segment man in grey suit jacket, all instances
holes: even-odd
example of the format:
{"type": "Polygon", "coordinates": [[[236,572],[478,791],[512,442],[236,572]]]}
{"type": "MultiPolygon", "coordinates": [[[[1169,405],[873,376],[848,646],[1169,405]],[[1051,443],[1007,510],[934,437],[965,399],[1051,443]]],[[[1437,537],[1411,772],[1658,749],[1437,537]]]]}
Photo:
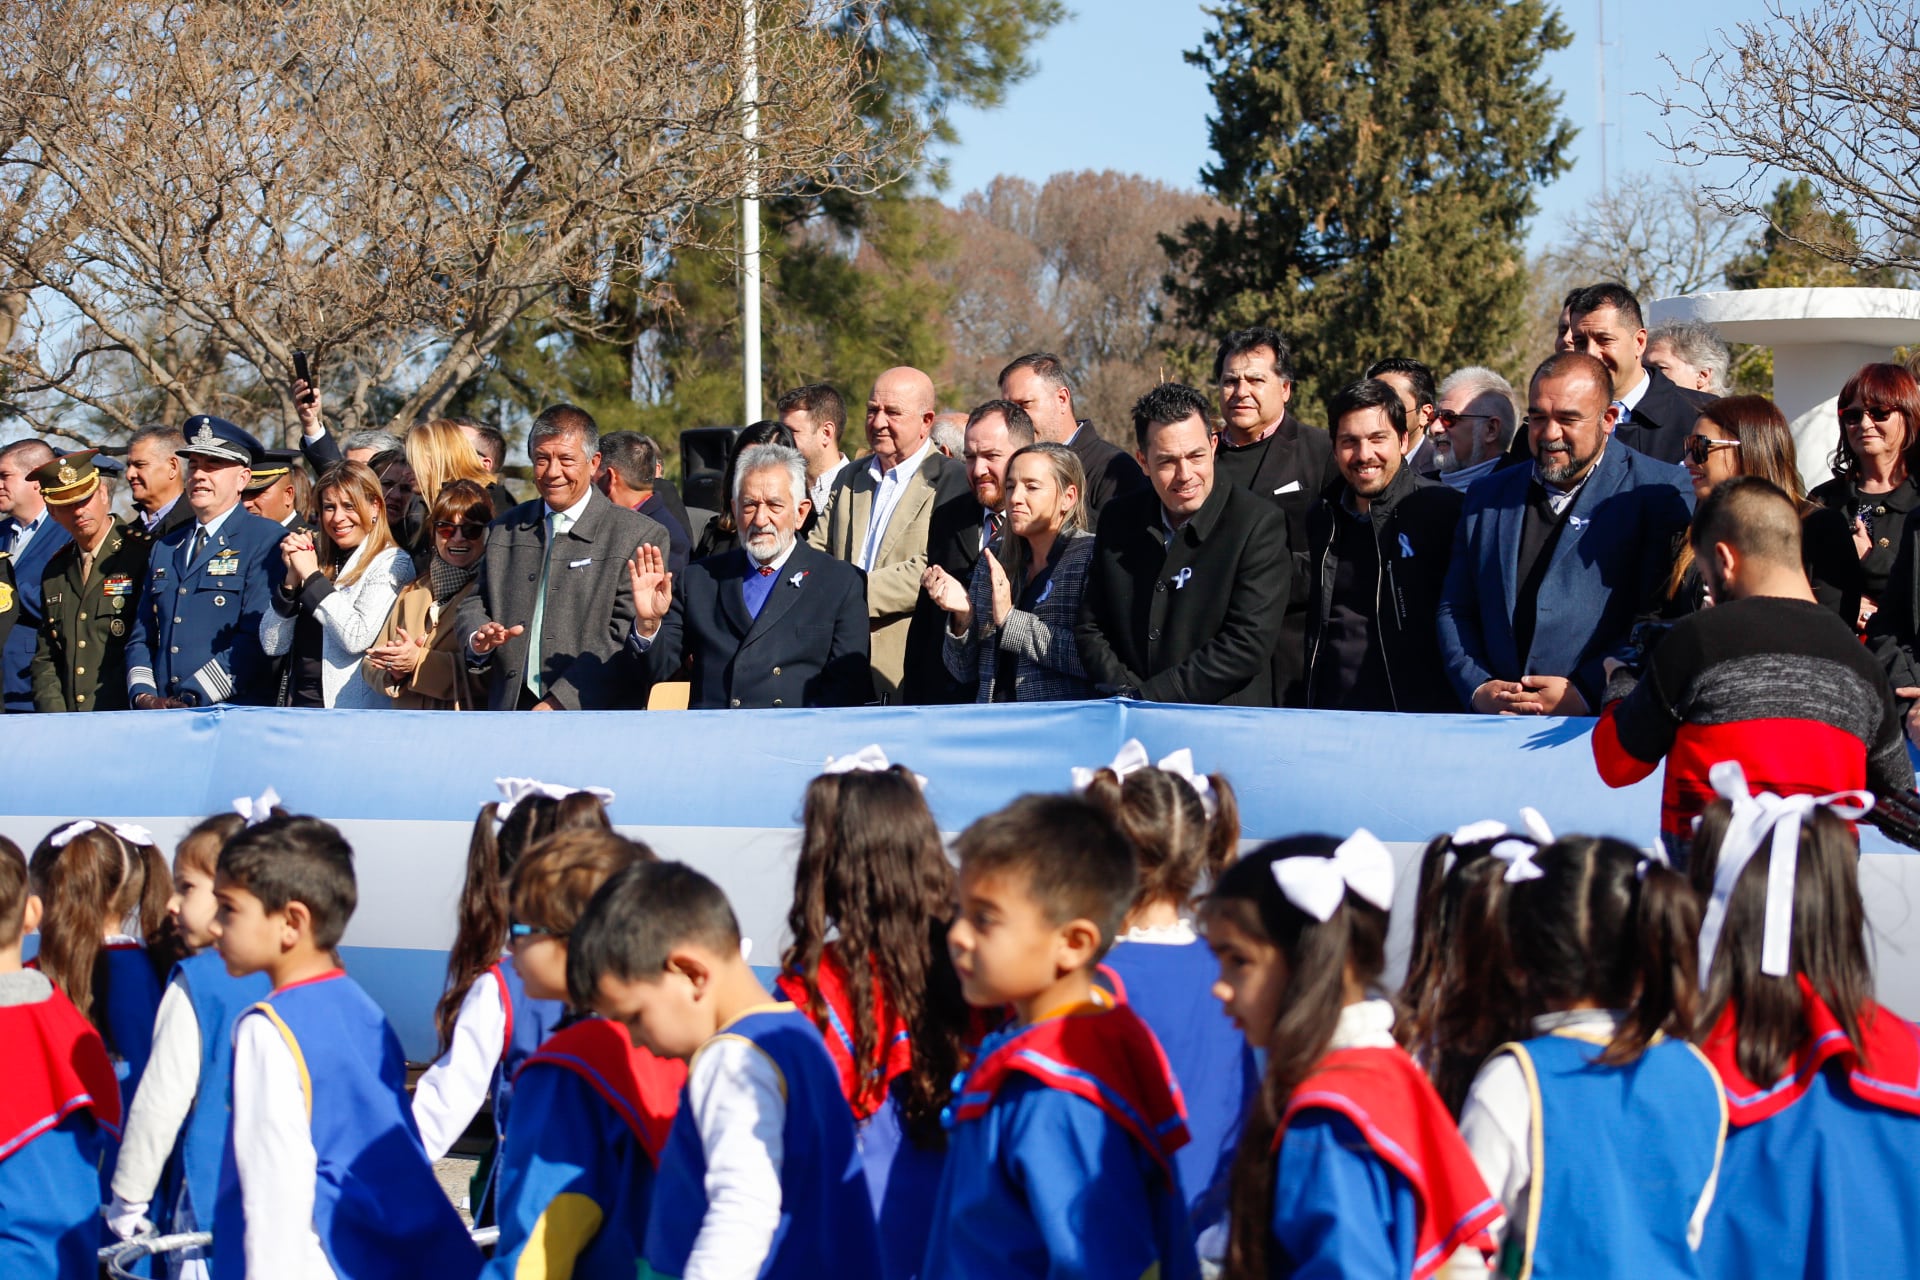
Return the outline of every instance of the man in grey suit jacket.
{"type": "Polygon", "coordinates": [[[898,703],[907,667],[909,630],[922,594],[921,581],[928,563],[930,518],[936,504],[968,493],[963,464],[941,455],[929,442],[936,404],[932,379],[917,369],[899,367],[879,375],[867,404],[866,427],[871,456],[845,468],[836,484],[828,521],[816,525],[810,540],[815,547],[865,572],[875,696],[898,703]]]}
{"type": "Polygon", "coordinates": [[[626,565],[643,542],[667,552],[669,535],[659,523],[611,502],[592,485],[600,460],[598,427],[589,413],[568,404],[543,411],[529,432],[528,447],[539,498],[512,508],[492,522],[478,590],[467,597],[458,614],[471,662],[488,676],[488,709],[576,710],[614,708],[625,690],[618,659],[635,614],[626,565]]]}

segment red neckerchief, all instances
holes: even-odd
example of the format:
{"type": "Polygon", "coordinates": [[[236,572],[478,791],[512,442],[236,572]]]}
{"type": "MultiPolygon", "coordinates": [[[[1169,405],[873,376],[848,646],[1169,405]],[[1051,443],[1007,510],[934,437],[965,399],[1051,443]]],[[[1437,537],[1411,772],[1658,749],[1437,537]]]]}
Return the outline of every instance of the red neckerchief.
{"type": "Polygon", "coordinates": [[[1729,1105],[1729,1121],[1736,1126],[1750,1125],[1779,1114],[1805,1095],[1817,1071],[1836,1059],[1844,1066],[1852,1091],[1864,1100],[1905,1114],[1920,1115],[1920,1029],[1877,1004],[1867,1004],[1860,1017],[1861,1044],[1857,1047],[1803,973],[1795,975],[1802,994],[1808,1034],[1780,1079],[1764,1086],[1748,1079],[1739,1069],[1737,1058],[1737,1012],[1731,1001],[1700,1048],[1720,1077],[1729,1105]]]}
{"type": "Polygon", "coordinates": [[[99,1034],[56,987],[45,1001],[0,1008],[0,1054],[6,1062],[7,1084],[0,1092],[0,1161],[6,1158],[78,1110],[89,1109],[101,1127],[119,1138],[122,1100],[113,1067],[99,1034]]]}
{"type": "MultiPolygon", "coordinates": [[[[818,969],[817,984],[826,1022],[819,1027],[839,1074],[842,1090],[857,1120],[869,1117],[883,1104],[892,1081],[912,1068],[913,1057],[910,1031],[887,995],[876,965],[870,961],[873,1018],[876,1042],[882,1053],[881,1070],[874,1072],[855,1062],[854,1015],[847,969],[834,946],[824,950],[818,969]]],[[[812,998],[804,979],[796,973],[782,973],[776,984],[779,993],[811,1018],[812,998]]]]}
{"type": "Polygon", "coordinates": [[[539,1064],[573,1072],[590,1085],[626,1123],[656,1167],[676,1114],[687,1073],[686,1064],[676,1059],[665,1059],[632,1044],[628,1031],[621,1025],[603,1018],[586,1018],[555,1033],[521,1064],[514,1080],[539,1064]]]}

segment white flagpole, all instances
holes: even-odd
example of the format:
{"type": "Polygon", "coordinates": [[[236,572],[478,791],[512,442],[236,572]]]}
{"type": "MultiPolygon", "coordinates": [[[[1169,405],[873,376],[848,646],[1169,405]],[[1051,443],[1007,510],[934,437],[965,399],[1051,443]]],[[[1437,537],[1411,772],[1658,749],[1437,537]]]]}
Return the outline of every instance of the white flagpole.
{"type": "Polygon", "coordinates": [[[758,131],[757,0],[744,0],[743,98],[744,102],[743,134],[747,147],[747,168],[745,194],[742,205],[743,265],[743,357],[744,423],[752,423],[762,417],[761,328],[760,179],[758,131]]]}

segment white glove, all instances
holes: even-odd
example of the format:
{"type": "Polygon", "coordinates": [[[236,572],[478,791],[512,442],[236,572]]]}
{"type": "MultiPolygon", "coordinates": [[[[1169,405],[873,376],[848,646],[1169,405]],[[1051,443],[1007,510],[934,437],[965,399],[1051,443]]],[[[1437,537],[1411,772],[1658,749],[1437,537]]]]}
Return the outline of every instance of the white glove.
{"type": "Polygon", "coordinates": [[[111,1204],[101,1209],[109,1230],[120,1240],[128,1241],[153,1234],[156,1226],[145,1216],[150,1202],[128,1203],[115,1194],[111,1204]]]}

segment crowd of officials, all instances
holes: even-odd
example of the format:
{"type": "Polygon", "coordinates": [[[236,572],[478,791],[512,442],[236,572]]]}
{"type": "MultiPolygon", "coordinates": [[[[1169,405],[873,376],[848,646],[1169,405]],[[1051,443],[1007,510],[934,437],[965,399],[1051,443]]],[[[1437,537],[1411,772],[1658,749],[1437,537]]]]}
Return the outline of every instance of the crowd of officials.
{"type": "Polygon", "coordinates": [[[99,1250],[162,1248],[154,1275],[287,1280],[732,1280],[1001,1280],[1451,1276],[1880,1277],[1907,1274],[1920,1243],[1920,1031],[1874,1001],[1854,830],[1873,796],[1757,794],[1738,763],[1720,762],[1685,871],[1620,841],[1482,820],[1433,838],[1418,861],[1409,970],[1396,994],[1382,985],[1396,860],[1370,833],[1289,836],[1243,854],[1235,788],[1179,750],[1156,762],[1133,740],[1114,758],[978,818],[947,851],[916,776],[872,746],[829,762],[805,789],[785,951],[757,956],[716,883],[611,828],[609,792],[512,777],[476,816],[437,1022],[440,1055],[412,1090],[395,1032],[334,950],[359,900],[352,850],[336,827],[260,796],[193,827],[168,867],[150,832],[108,819],[61,822],[28,855],[0,839],[0,1275],[86,1280],[99,1250]],[[472,1188],[477,1244],[432,1168],[487,1106],[493,1143],[472,1188]]]}
{"type": "Polygon", "coordinates": [[[1413,359],[1382,358],[1331,398],[1325,431],[1296,417],[1288,342],[1266,327],[1225,334],[1214,362],[1215,396],[1175,383],[1153,387],[1133,406],[1129,450],[1077,415],[1069,372],[1046,352],[1016,358],[1000,375],[1000,399],[942,416],[933,380],[909,367],[881,374],[864,407],[864,455],[845,456],[846,399],[824,383],[794,389],[732,445],[717,511],[688,510],[644,435],[600,432],[589,413],[561,404],[538,416],[526,439],[536,497],[517,504],[502,478],[507,442],[495,429],[450,419],[334,440],[312,387],[297,388],[305,463],[216,417],[135,433],[123,466],[132,514],[114,518],[115,461],[26,439],[0,449],[0,600],[6,709],[60,711],[242,704],[423,708],[777,707],[1127,697],[1187,703],[1425,712],[1597,715],[1608,700],[1608,660],[1643,667],[1659,639],[1710,601],[1721,584],[1687,538],[1694,509],[1717,484],[1752,476],[1779,489],[1801,514],[1798,554],[1815,601],[1867,644],[1901,696],[1915,697],[1920,574],[1910,457],[1920,432],[1920,384],[1900,365],[1867,365],[1841,389],[1832,481],[1804,491],[1788,424],[1768,400],[1701,391],[1725,376],[1725,348],[1691,327],[1648,336],[1636,298],[1617,285],[1592,285],[1567,297],[1557,350],[1519,392],[1482,367],[1436,375],[1413,359]]]}

